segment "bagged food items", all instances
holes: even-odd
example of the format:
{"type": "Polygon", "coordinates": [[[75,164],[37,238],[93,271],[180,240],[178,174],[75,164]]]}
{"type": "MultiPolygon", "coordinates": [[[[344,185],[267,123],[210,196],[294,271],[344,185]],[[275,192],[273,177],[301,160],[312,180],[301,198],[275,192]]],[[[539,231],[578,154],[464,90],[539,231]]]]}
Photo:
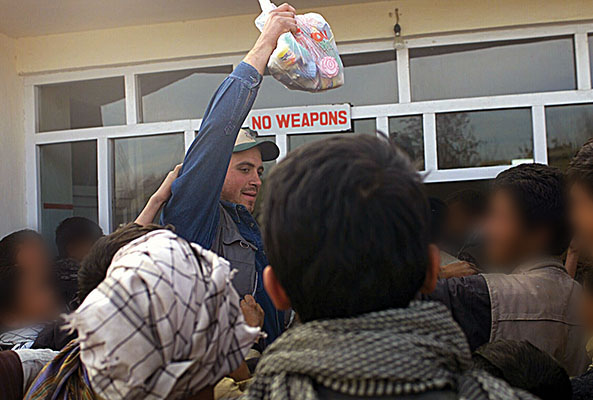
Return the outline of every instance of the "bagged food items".
{"type": "MultiPolygon", "coordinates": [[[[296,34],[286,33],[279,37],[277,48],[269,59],[268,69],[273,77],[290,89],[317,92],[339,87],[344,84],[344,68],[338,52],[333,33],[329,25],[321,15],[313,13],[296,16],[298,30],[296,34]]],[[[256,20],[256,25],[261,31],[267,19],[269,11],[276,7],[267,0],[259,0],[263,12],[256,20]]]]}

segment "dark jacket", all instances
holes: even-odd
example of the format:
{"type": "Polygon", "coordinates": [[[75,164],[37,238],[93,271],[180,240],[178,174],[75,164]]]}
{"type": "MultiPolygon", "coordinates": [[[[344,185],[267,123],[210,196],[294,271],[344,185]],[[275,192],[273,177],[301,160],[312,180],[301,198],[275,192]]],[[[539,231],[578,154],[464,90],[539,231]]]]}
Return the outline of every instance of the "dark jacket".
{"type": "Polygon", "coordinates": [[[335,392],[325,388],[318,388],[318,395],[320,400],[457,400],[457,396],[455,392],[447,390],[427,392],[416,395],[402,396],[367,397],[351,396],[335,392]]]}

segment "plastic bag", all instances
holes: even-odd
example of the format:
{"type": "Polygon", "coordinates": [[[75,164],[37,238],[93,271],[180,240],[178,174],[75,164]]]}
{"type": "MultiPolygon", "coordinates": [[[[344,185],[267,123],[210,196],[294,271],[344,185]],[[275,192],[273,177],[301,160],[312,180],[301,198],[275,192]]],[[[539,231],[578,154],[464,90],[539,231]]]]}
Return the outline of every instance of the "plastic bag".
{"type": "MultiPolygon", "coordinates": [[[[290,89],[314,92],[324,91],[342,86],[344,82],[344,67],[338,52],[333,33],[329,25],[321,15],[313,13],[295,16],[299,30],[296,34],[286,33],[280,36],[277,47],[270,58],[268,65],[268,69],[272,76],[290,89]]],[[[270,11],[277,7],[267,0],[259,0],[263,12],[255,21],[257,28],[262,31],[270,11]]]]}

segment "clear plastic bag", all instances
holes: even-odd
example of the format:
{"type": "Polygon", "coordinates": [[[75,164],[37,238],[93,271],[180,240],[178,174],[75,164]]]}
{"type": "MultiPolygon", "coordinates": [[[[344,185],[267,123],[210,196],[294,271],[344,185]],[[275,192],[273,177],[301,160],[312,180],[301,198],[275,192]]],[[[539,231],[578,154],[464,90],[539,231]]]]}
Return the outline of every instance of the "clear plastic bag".
{"type": "MultiPolygon", "coordinates": [[[[342,86],[344,82],[344,67],[338,52],[333,33],[329,25],[321,15],[313,13],[296,16],[298,30],[297,34],[287,33],[280,36],[277,47],[270,58],[268,65],[268,69],[272,76],[290,89],[314,92],[324,91],[342,86]]],[[[261,31],[267,20],[269,12],[276,7],[267,0],[259,0],[263,12],[255,21],[257,27],[261,31]]]]}

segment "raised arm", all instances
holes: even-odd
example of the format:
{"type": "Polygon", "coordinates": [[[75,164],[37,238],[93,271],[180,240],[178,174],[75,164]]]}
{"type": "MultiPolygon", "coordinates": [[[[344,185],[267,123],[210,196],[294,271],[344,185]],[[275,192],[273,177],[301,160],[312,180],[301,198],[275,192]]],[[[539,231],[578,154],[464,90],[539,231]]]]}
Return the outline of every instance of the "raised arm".
{"type": "Polygon", "coordinates": [[[186,155],[179,176],[172,185],[172,196],[164,208],[161,220],[161,224],[172,224],[179,235],[206,248],[210,248],[215,237],[219,216],[218,206],[221,192],[237,134],[253,105],[265,68],[280,35],[296,29],[295,10],[290,6],[285,4],[272,12],[257,42],[245,58],[223,82],[212,98],[204,116],[199,132],[186,155]]]}

